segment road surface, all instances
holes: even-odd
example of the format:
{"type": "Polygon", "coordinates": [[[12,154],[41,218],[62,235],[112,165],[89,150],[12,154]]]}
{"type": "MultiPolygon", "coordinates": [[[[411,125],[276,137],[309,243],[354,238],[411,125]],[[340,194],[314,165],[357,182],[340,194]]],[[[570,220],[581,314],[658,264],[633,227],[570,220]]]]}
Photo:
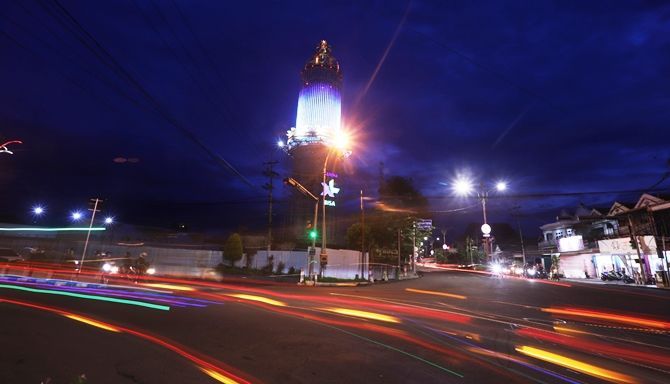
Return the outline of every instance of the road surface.
{"type": "Polygon", "coordinates": [[[421,279],[359,287],[301,287],[291,284],[248,284],[239,281],[199,282],[159,278],[141,283],[82,284],[78,286],[53,277],[19,277],[10,272],[0,279],[0,383],[70,383],[82,373],[90,383],[531,383],[670,383],[670,291],[630,287],[615,287],[506,278],[458,271],[426,272],[421,279]]]}

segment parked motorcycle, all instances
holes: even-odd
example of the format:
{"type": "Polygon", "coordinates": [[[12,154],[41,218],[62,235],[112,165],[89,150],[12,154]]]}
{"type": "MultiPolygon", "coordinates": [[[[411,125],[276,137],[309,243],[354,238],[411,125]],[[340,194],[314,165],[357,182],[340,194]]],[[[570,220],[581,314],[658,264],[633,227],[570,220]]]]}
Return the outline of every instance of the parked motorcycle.
{"type": "Polygon", "coordinates": [[[620,276],[614,271],[603,271],[601,275],[601,280],[606,281],[616,281],[621,280],[620,276]]]}

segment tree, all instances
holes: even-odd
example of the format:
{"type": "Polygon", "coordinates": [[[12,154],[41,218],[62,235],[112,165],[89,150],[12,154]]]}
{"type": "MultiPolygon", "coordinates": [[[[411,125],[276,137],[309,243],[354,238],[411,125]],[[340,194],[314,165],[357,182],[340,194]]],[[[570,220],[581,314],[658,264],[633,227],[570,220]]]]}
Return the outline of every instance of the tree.
{"type": "Polygon", "coordinates": [[[418,213],[424,213],[428,207],[428,200],[423,196],[419,190],[415,188],[411,179],[399,176],[392,176],[383,181],[379,189],[380,200],[386,209],[390,209],[397,212],[418,213]]]}
{"type": "MultiPolygon", "coordinates": [[[[359,250],[362,248],[362,238],[361,223],[353,223],[347,230],[347,244],[350,249],[354,249],[359,250]]],[[[365,229],[365,235],[366,249],[369,249],[374,240],[371,236],[372,229],[370,224],[366,222],[365,229]]]]}
{"type": "Polygon", "coordinates": [[[224,246],[224,251],[223,255],[224,259],[229,261],[231,266],[234,266],[234,263],[238,261],[242,258],[243,254],[243,250],[241,237],[238,233],[234,233],[228,237],[224,246]]]}

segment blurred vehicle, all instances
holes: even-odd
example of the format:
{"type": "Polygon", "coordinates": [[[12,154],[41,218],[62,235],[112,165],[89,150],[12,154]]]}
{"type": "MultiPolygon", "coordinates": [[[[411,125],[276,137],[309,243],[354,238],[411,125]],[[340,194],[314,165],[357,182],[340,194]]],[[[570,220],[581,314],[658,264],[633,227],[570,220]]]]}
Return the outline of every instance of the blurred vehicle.
{"type": "Polygon", "coordinates": [[[458,265],[457,269],[464,269],[482,271],[487,270],[488,267],[486,265],[480,264],[470,264],[464,265],[466,264],[462,265],[458,265]]]}
{"type": "Polygon", "coordinates": [[[114,261],[107,261],[102,265],[101,270],[101,283],[107,284],[109,281],[110,277],[120,274],[119,273],[120,268],[116,264],[114,261]]]}
{"type": "Polygon", "coordinates": [[[542,279],[547,279],[548,275],[544,269],[541,264],[528,264],[525,268],[524,273],[525,277],[529,278],[542,279]]]}
{"type": "Polygon", "coordinates": [[[13,250],[8,248],[0,248],[0,262],[18,262],[23,261],[26,259],[23,257],[13,250]]]}
{"type": "Polygon", "coordinates": [[[520,277],[524,276],[524,272],[525,272],[523,265],[516,263],[510,267],[510,275],[520,277]]]}

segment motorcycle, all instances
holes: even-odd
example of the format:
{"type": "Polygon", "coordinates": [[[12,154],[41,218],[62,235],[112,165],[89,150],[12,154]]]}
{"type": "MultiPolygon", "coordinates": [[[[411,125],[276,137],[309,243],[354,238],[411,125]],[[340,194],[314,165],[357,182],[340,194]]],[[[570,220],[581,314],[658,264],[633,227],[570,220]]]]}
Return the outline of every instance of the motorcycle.
{"type": "Polygon", "coordinates": [[[114,264],[116,263],[112,262],[106,262],[102,265],[101,270],[101,278],[100,282],[103,284],[108,284],[110,279],[113,275],[117,275],[119,272],[119,267],[114,264]]]}

